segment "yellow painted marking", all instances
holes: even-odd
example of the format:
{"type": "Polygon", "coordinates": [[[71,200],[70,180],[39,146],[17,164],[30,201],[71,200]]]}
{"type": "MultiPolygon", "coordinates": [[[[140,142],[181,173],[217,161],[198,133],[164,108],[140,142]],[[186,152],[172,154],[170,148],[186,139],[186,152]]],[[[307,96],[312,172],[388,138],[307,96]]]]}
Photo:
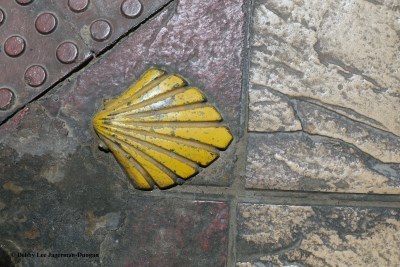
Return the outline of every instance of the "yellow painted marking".
{"type": "MultiPolygon", "coordinates": [[[[136,160],[147,172],[152,178],[155,182],[159,188],[166,188],[171,186],[175,184],[175,180],[155,164],[149,160],[142,156],[144,155],[134,148],[121,142],[118,142],[122,149],[136,160]]],[[[111,141],[115,143],[116,139],[107,133],[99,129],[97,130],[111,141]]]]}
{"type": "MultiPolygon", "coordinates": [[[[117,114],[113,116],[123,117],[140,113],[152,111],[156,111],[168,108],[176,107],[189,104],[200,103],[206,101],[205,97],[199,90],[195,88],[191,88],[183,91],[181,90],[176,90],[177,93],[173,92],[164,98],[158,97],[160,98],[151,99],[151,101],[145,101],[138,104],[134,106],[125,108],[119,111],[117,114]]],[[[114,114],[110,114],[111,117],[114,114]]]]}
{"type": "Polygon", "coordinates": [[[131,104],[134,104],[145,101],[154,97],[168,92],[177,88],[180,88],[186,85],[186,82],[180,77],[175,75],[171,75],[166,79],[162,81],[159,85],[151,89],[139,97],[138,97],[134,99],[133,100],[131,104]]]}
{"type": "MultiPolygon", "coordinates": [[[[193,175],[197,172],[196,168],[184,162],[183,163],[184,159],[181,160],[177,159],[170,155],[164,153],[156,148],[152,147],[152,144],[145,145],[138,142],[126,136],[123,136],[115,130],[111,129],[109,133],[110,134],[114,133],[114,138],[127,144],[143,152],[163,165],[175,173],[179,176],[183,178],[187,178],[193,175]]],[[[103,129],[107,130],[104,126],[103,129]]],[[[168,151],[165,152],[168,153],[168,151]]]]}
{"type": "Polygon", "coordinates": [[[163,70],[151,69],[144,74],[129,90],[116,99],[105,103],[105,109],[97,113],[93,120],[93,125],[100,138],[105,140],[106,144],[137,187],[143,189],[151,189],[154,183],[161,188],[166,188],[176,184],[177,177],[184,178],[189,178],[197,173],[199,165],[205,167],[212,163],[219,155],[217,148],[221,150],[226,149],[232,141],[233,137],[229,129],[219,123],[223,119],[216,108],[205,103],[207,99],[198,88],[187,87],[186,81],[177,75],[167,75],[163,70]]]}
{"type": "Polygon", "coordinates": [[[198,144],[192,145],[188,145],[188,142],[186,142],[177,138],[168,138],[167,136],[161,137],[150,134],[145,133],[127,129],[124,129],[107,126],[101,126],[107,129],[111,132],[118,132],[125,135],[153,144],[169,151],[171,151],[181,156],[197,163],[204,167],[212,162],[219,156],[218,153],[213,151],[214,149],[208,148],[209,150],[198,144]]]}
{"type": "Polygon", "coordinates": [[[153,189],[153,185],[152,184],[147,181],[150,177],[146,179],[144,175],[139,171],[140,166],[137,165],[139,164],[134,164],[131,159],[127,157],[128,155],[114,144],[106,139],[103,139],[103,140],[115,156],[118,161],[125,170],[133,182],[135,186],[136,187],[143,190],[149,190],[153,189]]]}
{"type": "Polygon", "coordinates": [[[224,149],[229,145],[233,138],[232,134],[227,127],[221,126],[201,127],[194,125],[191,127],[181,127],[177,126],[173,127],[165,125],[165,126],[160,125],[160,126],[151,125],[147,126],[144,124],[137,124],[125,123],[116,121],[112,121],[111,124],[114,126],[118,126],[129,129],[143,131],[152,132],[169,136],[177,137],[189,140],[193,140],[222,149],[224,149]]]}
{"type": "Polygon", "coordinates": [[[199,107],[191,109],[182,109],[182,107],[174,108],[170,110],[165,110],[157,111],[147,115],[142,114],[126,118],[127,117],[113,117],[111,120],[121,122],[201,122],[216,121],[220,121],[223,119],[218,112],[214,107],[210,106],[206,106],[204,107],[199,107]]]}
{"type": "Polygon", "coordinates": [[[123,102],[119,102],[118,106],[115,106],[111,109],[104,113],[108,115],[114,113],[119,112],[137,104],[150,99],[154,98],[155,96],[163,94],[186,85],[186,83],[180,76],[172,75],[165,78],[159,79],[149,84],[143,88],[138,92],[134,94],[124,98],[123,102]]]}
{"type": "Polygon", "coordinates": [[[165,71],[160,70],[156,69],[150,69],[142,75],[138,81],[127,91],[119,98],[112,101],[107,102],[107,103],[104,108],[110,109],[114,108],[114,107],[123,102],[123,100],[127,99],[129,98],[149,84],[157,79],[165,75],[165,71]]]}

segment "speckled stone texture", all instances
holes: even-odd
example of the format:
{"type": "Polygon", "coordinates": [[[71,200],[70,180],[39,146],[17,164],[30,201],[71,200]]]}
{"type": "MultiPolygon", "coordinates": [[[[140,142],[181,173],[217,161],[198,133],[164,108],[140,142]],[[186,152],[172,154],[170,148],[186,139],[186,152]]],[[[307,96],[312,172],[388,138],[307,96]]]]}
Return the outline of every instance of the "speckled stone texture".
{"type": "Polygon", "coordinates": [[[369,193],[399,193],[400,175],[400,36],[399,5],[392,1],[366,1],[362,0],[320,1],[313,0],[301,1],[255,0],[252,12],[250,47],[249,114],[249,131],[261,133],[257,135],[250,135],[246,184],[249,188],[369,193]],[[308,134],[282,135],[276,132],[303,132],[308,134]],[[289,143],[285,143],[286,137],[290,137],[289,143]]]}
{"type": "Polygon", "coordinates": [[[248,148],[248,163],[246,169],[246,187],[254,189],[267,189],[313,191],[360,193],[400,194],[400,169],[398,164],[383,164],[372,157],[368,157],[358,149],[340,140],[319,136],[315,136],[300,132],[294,133],[256,134],[250,134],[248,148]]]}
{"type": "Polygon", "coordinates": [[[368,209],[362,208],[303,206],[278,206],[249,204],[241,203],[238,208],[238,231],[237,242],[238,250],[237,267],[285,266],[398,266],[400,262],[400,209],[372,208],[368,209]]]}
{"type": "MultiPolygon", "coordinates": [[[[342,115],[386,131],[400,135],[399,79],[400,57],[398,32],[400,28],[398,19],[400,12],[392,3],[393,10],[387,6],[375,4],[371,1],[357,0],[326,1],[322,2],[315,0],[300,1],[256,0],[254,6],[254,14],[252,27],[253,33],[251,44],[251,80],[250,84],[267,91],[275,91],[293,98],[303,98],[326,106],[342,115]]],[[[250,95],[254,97],[249,106],[259,101],[255,97],[255,92],[251,88],[250,95]]],[[[269,128],[267,124],[263,130],[273,130],[277,127],[273,123],[269,128]]],[[[250,119],[250,130],[257,121],[250,119]]]]}
{"type": "Polygon", "coordinates": [[[127,212],[124,226],[106,237],[100,248],[104,250],[104,256],[101,260],[104,266],[171,266],[226,266],[227,262],[228,230],[228,206],[221,202],[194,202],[162,200],[145,202],[142,206],[133,208],[127,212]],[[131,238],[126,238],[127,234],[131,238]]]}

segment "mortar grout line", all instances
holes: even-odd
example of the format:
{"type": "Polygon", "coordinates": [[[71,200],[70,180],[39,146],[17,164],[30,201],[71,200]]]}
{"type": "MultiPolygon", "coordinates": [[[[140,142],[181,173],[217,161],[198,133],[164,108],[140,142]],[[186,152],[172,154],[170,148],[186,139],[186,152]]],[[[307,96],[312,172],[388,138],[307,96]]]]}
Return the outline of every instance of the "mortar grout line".
{"type": "MultiPolygon", "coordinates": [[[[396,207],[400,208],[400,195],[374,194],[335,192],[301,191],[269,190],[245,189],[238,193],[238,188],[233,187],[201,186],[185,186],[180,189],[152,192],[151,197],[161,197],[176,198],[188,200],[234,201],[238,203],[246,202],[260,204],[265,204],[313,206],[334,206],[385,207],[389,208],[396,207]]],[[[149,197],[148,192],[143,193],[137,192],[139,197],[149,197]]]]}
{"type": "Polygon", "coordinates": [[[249,55],[250,49],[249,49],[251,33],[250,32],[252,17],[252,12],[253,0],[243,1],[243,25],[244,39],[242,55],[242,72],[240,110],[240,121],[239,125],[242,126],[239,133],[239,141],[235,155],[237,159],[233,176],[233,182],[227,191],[233,197],[230,201],[229,214],[228,250],[227,266],[235,266],[237,257],[236,239],[237,235],[237,209],[239,201],[239,197],[245,192],[245,185],[244,180],[247,154],[248,132],[248,116],[249,68],[250,64],[249,55]]]}

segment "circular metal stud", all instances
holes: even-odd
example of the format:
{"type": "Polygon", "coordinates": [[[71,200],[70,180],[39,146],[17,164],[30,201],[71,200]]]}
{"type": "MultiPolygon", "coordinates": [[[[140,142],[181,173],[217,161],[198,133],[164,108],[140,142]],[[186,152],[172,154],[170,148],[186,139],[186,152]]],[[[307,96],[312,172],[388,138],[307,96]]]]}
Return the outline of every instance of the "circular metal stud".
{"type": "Polygon", "coordinates": [[[54,14],[48,13],[44,13],[37,17],[37,18],[35,22],[35,27],[39,33],[40,32],[42,34],[48,34],[52,32],[56,29],[57,25],[57,19],[54,14]]]}
{"type": "Polygon", "coordinates": [[[5,15],[4,11],[0,8],[0,27],[2,25],[5,20],[5,15]]]}
{"type": "Polygon", "coordinates": [[[138,0],[125,0],[121,5],[121,13],[125,16],[129,18],[135,18],[139,16],[142,10],[142,5],[140,1],[138,0]]]}
{"type": "Polygon", "coordinates": [[[11,36],[5,41],[4,46],[4,50],[7,55],[11,57],[17,57],[21,55],[24,51],[26,46],[25,41],[22,37],[18,36],[11,36]]]}
{"type": "Polygon", "coordinates": [[[28,86],[36,87],[41,86],[45,82],[47,78],[47,74],[45,69],[41,66],[37,65],[33,65],[26,70],[24,77],[26,84],[30,85],[28,86]]]}
{"type": "Polygon", "coordinates": [[[105,20],[100,19],[93,22],[90,27],[90,32],[93,39],[97,41],[103,41],[107,39],[111,36],[111,27],[110,23],[105,20]]]}
{"type": "Polygon", "coordinates": [[[74,12],[76,13],[80,13],[85,11],[88,8],[89,4],[89,0],[69,0],[68,3],[69,8],[74,12]]]}
{"type": "Polygon", "coordinates": [[[27,5],[33,2],[33,0],[16,0],[17,3],[21,5],[27,5]]]}
{"type": "Polygon", "coordinates": [[[70,42],[64,42],[57,47],[56,54],[57,58],[61,63],[68,64],[72,63],[77,59],[78,55],[78,48],[74,43],[70,42]]]}
{"type": "Polygon", "coordinates": [[[11,89],[7,88],[0,88],[0,110],[6,110],[11,107],[13,102],[14,102],[14,94],[11,89]]]}

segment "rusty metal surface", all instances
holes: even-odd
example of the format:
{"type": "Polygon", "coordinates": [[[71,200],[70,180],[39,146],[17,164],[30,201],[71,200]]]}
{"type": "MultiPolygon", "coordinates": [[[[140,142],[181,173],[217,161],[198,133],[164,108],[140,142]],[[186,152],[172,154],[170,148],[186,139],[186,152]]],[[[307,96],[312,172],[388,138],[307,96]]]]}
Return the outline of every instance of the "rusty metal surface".
{"type": "Polygon", "coordinates": [[[75,0],[49,0],[45,1],[19,0],[17,1],[1,1],[0,7],[0,123],[83,63],[89,59],[93,53],[98,54],[131,29],[139,24],[171,0],[141,1],[137,0],[103,1],[75,0]]]}

